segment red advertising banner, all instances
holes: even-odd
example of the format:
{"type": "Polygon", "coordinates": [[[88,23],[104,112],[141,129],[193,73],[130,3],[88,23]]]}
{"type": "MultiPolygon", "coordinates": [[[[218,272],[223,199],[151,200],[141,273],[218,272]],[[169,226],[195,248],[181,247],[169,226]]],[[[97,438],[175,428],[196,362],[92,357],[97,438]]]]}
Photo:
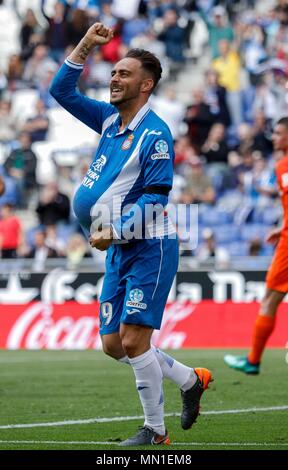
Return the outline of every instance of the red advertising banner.
{"type": "MultiPolygon", "coordinates": [[[[60,304],[46,303],[42,301],[35,301],[28,304],[10,304],[0,305],[0,348],[11,349],[101,349],[98,314],[99,306],[97,301],[85,304],[80,304],[73,300],[60,304]]],[[[153,341],[156,346],[163,348],[179,348],[248,347],[250,343],[253,324],[259,309],[259,302],[237,303],[228,300],[222,303],[217,303],[212,300],[203,300],[198,303],[173,301],[166,306],[161,331],[155,331],[153,341]]],[[[276,327],[274,332],[269,341],[268,346],[285,348],[288,344],[288,319],[287,304],[283,303],[279,309],[276,327]]]]}

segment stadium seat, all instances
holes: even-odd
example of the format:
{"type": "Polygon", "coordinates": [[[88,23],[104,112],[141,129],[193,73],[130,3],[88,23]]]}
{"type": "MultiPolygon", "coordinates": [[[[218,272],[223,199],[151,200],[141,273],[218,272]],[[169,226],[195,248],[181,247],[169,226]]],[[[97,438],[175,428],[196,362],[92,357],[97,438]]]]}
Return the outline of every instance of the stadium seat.
{"type": "Polygon", "coordinates": [[[33,115],[37,101],[39,98],[39,94],[36,90],[32,89],[25,89],[16,91],[12,95],[12,106],[11,113],[14,118],[18,122],[24,123],[27,119],[33,115]]]}
{"type": "Polygon", "coordinates": [[[213,229],[215,236],[216,242],[221,244],[224,243],[233,242],[238,241],[240,237],[239,228],[232,224],[226,224],[219,226],[215,226],[213,229]]]}
{"type": "Polygon", "coordinates": [[[59,108],[53,108],[48,110],[49,124],[48,141],[57,143],[58,149],[69,149],[86,145],[95,146],[97,141],[97,134],[88,127],[72,116],[63,109],[59,108]]]}
{"type": "Polygon", "coordinates": [[[281,216],[281,208],[279,207],[272,207],[264,209],[262,216],[263,223],[267,225],[272,225],[276,224],[281,216]]]}
{"type": "Polygon", "coordinates": [[[248,243],[243,241],[237,241],[227,244],[223,244],[222,246],[226,248],[231,256],[247,256],[249,247],[248,243]]]}
{"type": "Polygon", "coordinates": [[[264,239],[266,235],[270,228],[271,227],[266,225],[260,224],[245,224],[241,229],[241,239],[244,241],[250,241],[254,239],[260,238],[262,240],[264,239]]]}
{"type": "Polygon", "coordinates": [[[202,224],[208,226],[212,226],[222,224],[226,224],[230,222],[231,218],[230,214],[224,211],[218,209],[214,207],[213,207],[206,208],[203,212],[199,211],[199,218],[202,224]]]}

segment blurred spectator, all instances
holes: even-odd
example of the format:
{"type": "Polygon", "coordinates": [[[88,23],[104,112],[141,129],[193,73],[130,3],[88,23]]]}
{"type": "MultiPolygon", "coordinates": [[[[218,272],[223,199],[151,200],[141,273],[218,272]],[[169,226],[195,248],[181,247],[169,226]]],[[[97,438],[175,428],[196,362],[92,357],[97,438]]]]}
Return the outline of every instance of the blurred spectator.
{"type": "Polygon", "coordinates": [[[185,62],[184,50],[184,46],[186,37],[185,29],[178,25],[178,17],[176,11],[172,9],[170,9],[165,12],[163,20],[162,30],[158,36],[159,39],[164,42],[166,49],[166,54],[170,61],[170,72],[173,79],[179,71],[179,65],[185,62]]]}
{"type": "Polygon", "coordinates": [[[267,120],[273,121],[276,119],[278,112],[276,98],[275,94],[271,91],[268,85],[264,81],[260,81],[256,87],[254,101],[252,109],[253,109],[254,119],[256,115],[260,112],[262,112],[267,120]]]}
{"type": "Polygon", "coordinates": [[[77,234],[72,235],[68,241],[67,246],[66,252],[67,262],[67,269],[76,269],[84,258],[90,258],[93,256],[89,253],[86,240],[81,234],[75,233],[77,234]]]}
{"type": "Polygon", "coordinates": [[[197,248],[196,256],[199,261],[203,263],[212,261],[216,268],[220,269],[224,269],[229,266],[230,258],[229,252],[223,247],[217,245],[213,231],[209,228],[204,229],[202,234],[203,240],[202,244],[197,248]]]}
{"type": "MultiPolygon", "coordinates": [[[[39,23],[32,8],[28,8],[25,14],[25,16],[22,23],[20,34],[21,45],[21,49],[22,51],[26,49],[30,45],[33,35],[38,34],[42,34],[43,30],[42,26],[39,23]]],[[[21,15],[19,14],[20,19],[22,19],[21,15]]]]}
{"type": "Polygon", "coordinates": [[[18,138],[19,147],[11,152],[4,164],[7,174],[15,179],[20,193],[20,203],[22,207],[26,207],[31,192],[37,187],[36,180],[36,175],[37,159],[35,154],[31,148],[31,139],[29,133],[23,131],[18,138]]]}
{"type": "Polygon", "coordinates": [[[46,0],[41,0],[41,10],[47,21],[49,26],[46,32],[46,42],[50,49],[50,54],[53,59],[57,62],[59,62],[62,55],[69,42],[68,37],[68,26],[66,20],[68,9],[67,5],[65,6],[62,2],[57,1],[54,6],[54,13],[52,17],[48,16],[45,11],[46,0]]]}
{"type": "Polygon", "coordinates": [[[40,44],[35,47],[32,56],[27,62],[24,70],[23,79],[31,84],[31,86],[37,86],[45,77],[48,71],[53,70],[55,73],[58,67],[57,64],[48,54],[49,51],[46,45],[40,44]]]}
{"type": "Polygon", "coordinates": [[[0,67],[0,101],[1,99],[3,94],[7,87],[7,83],[8,84],[6,76],[3,70],[2,71],[0,67]]]}
{"type": "Polygon", "coordinates": [[[8,203],[7,203],[1,207],[0,232],[0,245],[1,255],[2,259],[9,259],[17,257],[17,250],[20,245],[22,241],[22,232],[21,225],[20,221],[18,217],[14,215],[13,205],[8,203]]]}
{"type": "Polygon", "coordinates": [[[111,77],[112,65],[108,62],[103,60],[103,54],[100,48],[94,52],[90,61],[88,65],[88,73],[86,81],[86,86],[89,88],[95,88],[95,89],[103,87],[108,87],[110,82],[111,77]]]}
{"type": "Polygon", "coordinates": [[[58,236],[57,230],[57,226],[55,225],[47,225],[45,228],[46,238],[45,242],[47,246],[47,247],[51,249],[57,253],[57,256],[61,257],[65,256],[66,250],[67,241],[62,238],[58,236]]]}
{"type": "MultiPolygon", "coordinates": [[[[122,58],[121,48],[123,47],[122,37],[121,32],[122,24],[123,23],[119,22],[114,26],[113,31],[114,35],[112,39],[109,43],[102,46],[101,49],[103,55],[103,59],[111,63],[115,63],[116,62],[122,58]]],[[[124,53],[123,57],[126,54],[124,53]]]]}
{"type": "Polygon", "coordinates": [[[186,113],[184,118],[184,122],[188,124],[188,135],[190,138],[192,144],[200,148],[204,143],[209,133],[210,129],[214,122],[214,117],[210,111],[210,106],[205,102],[203,89],[197,89],[193,91],[193,101],[191,105],[187,107],[186,113]]]}
{"type": "Polygon", "coordinates": [[[206,72],[205,77],[206,84],[205,89],[205,102],[209,105],[210,113],[215,117],[215,121],[223,124],[227,127],[229,127],[231,123],[231,119],[227,103],[227,97],[226,88],[220,85],[219,80],[219,75],[216,70],[211,69],[206,72]]]}
{"type": "Polygon", "coordinates": [[[166,124],[168,125],[172,134],[174,141],[179,137],[181,126],[183,119],[185,110],[183,105],[180,101],[176,99],[176,93],[174,87],[168,86],[165,90],[163,95],[155,95],[151,96],[150,101],[152,109],[161,117],[159,118],[165,119],[166,124]]]}
{"type": "Polygon", "coordinates": [[[9,6],[6,1],[0,0],[0,52],[1,50],[0,59],[0,69],[5,68],[8,61],[9,56],[18,52],[19,48],[19,21],[15,12],[14,9],[9,6]]]}
{"type": "Polygon", "coordinates": [[[189,159],[190,169],[190,173],[186,177],[186,185],[183,190],[181,201],[184,204],[204,203],[209,204],[213,204],[215,201],[215,192],[213,188],[212,183],[210,179],[205,172],[205,169],[203,163],[199,157],[194,156],[189,159]]]}
{"type": "Polygon", "coordinates": [[[154,30],[150,28],[150,29],[146,31],[141,34],[137,34],[137,36],[133,38],[130,44],[130,48],[142,48],[151,52],[155,54],[159,59],[161,63],[163,71],[162,80],[166,78],[165,71],[165,67],[168,67],[168,61],[166,55],[166,51],[165,44],[157,38],[157,36],[154,30]]]}
{"type": "Polygon", "coordinates": [[[240,79],[241,65],[240,58],[236,50],[232,50],[228,40],[221,40],[218,45],[219,47],[219,55],[212,63],[212,67],[219,73],[219,82],[227,91],[227,101],[232,121],[232,122],[236,127],[243,121],[242,111],[241,92],[241,84],[240,79]]]}
{"type": "Polygon", "coordinates": [[[246,123],[243,123],[237,128],[238,144],[236,147],[238,151],[238,153],[242,155],[246,150],[248,148],[253,148],[254,143],[254,139],[252,127],[246,123]]]}
{"type": "MultiPolygon", "coordinates": [[[[0,200],[0,207],[8,203],[14,206],[17,206],[19,202],[19,193],[16,182],[15,182],[14,178],[11,177],[6,174],[4,168],[0,164],[0,177],[1,183],[4,182],[5,190],[3,194],[1,191],[0,200]]],[[[1,184],[1,188],[3,191],[3,188],[1,184]]]]}
{"type": "Polygon", "coordinates": [[[113,16],[112,9],[112,3],[107,0],[102,2],[101,6],[100,17],[100,21],[108,27],[112,29],[114,29],[118,21],[114,14],[113,16]]]}
{"type": "Polygon", "coordinates": [[[7,143],[13,141],[16,137],[16,133],[15,120],[11,113],[11,102],[6,100],[1,100],[0,103],[0,142],[7,143]]]}
{"type": "Polygon", "coordinates": [[[201,149],[202,154],[204,155],[208,163],[227,163],[228,149],[225,139],[225,126],[220,123],[215,123],[210,130],[208,137],[205,142],[201,149]]]}
{"type": "Polygon", "coordinates": [[[70,202],[68,197],[60,192],[57,183],[51,182],[46,185],[41,191],[39,203],[36,209],[39,219],[40,223],[45,226],[50,225],[54,225],[59,222],[63,222],[68,223],[70,215],[70,202]]]}
{"type": "Polygon", "coordinates": [[[140,0],[112,0],[112,12],[115,17],[124,19],[127,21],[136,17],[139,9],[140,0]]]}
{"type": "MultiPolygon", "coordinates": [[[[86,33],[89,26],[88,17],[85,10],[76,8],[72,10],[67,26],[67,36],[68,44],[75,46],[77,45],[86,33]]],[[[61,58],[61,54],[60,56],[59,58],[61,58]]]]}
{"type": "MultiPolygon", "coordinates": [[[[193,154],[193,147],[191,144],[189,136],[185,135],[187,136],[180,136],[175,143],[174,150],[175,150],[175,154],[174,167],[176,172],[178,173],[185,174],[185,166],[189,161],[190,156],[193,154]],[[184,164],[184,168],[182,173],[181,169],[184,164]]],[[[194,154],[197,155],[195,151],[194,150],[194,154]]]]}
{"type": "Polygon", "coordinates": [[[47,258],[57,258],[57,254],[55,250],[47,246],[46,241],[46,234],[45,230],[36,230],[34,237],[34,247],[26,254],[26,258],[32,259],[34,260],[32,264],[32,270],[36,272],[40,272],[45,271],[45,265],[47,258]]]}
{"type": "Polygon", "coordinates": [[[244,59],[246,68],[249,74],[250,80],[251,85],[256,85],[259,79],[259,76],[257,70],[260,63],[267,59],[267,52],[265,48],[265,34],[263,29],[257,23],[253,21],[248,24],[244,33],[242,37],[242,41],[243,59],[244,59]]]}
{"type": "Polygon", "coordinates": [[[276,182],[276,176],[274,172],[268,165],[267,161],[262,156],[261,152],[255,151],[252,156],[253,158],[253,167],[251,172],[245,172],[243,176],[243,188],[244,194],[248,196],[251,199],[254,206],[265,206],[269,205],[269,201],[273,197],[275,197],[278,193],[276,182]]]}
{"type": "Polygon", "coordinates": [[[270,157],[273,151],[273,147],[271,137],[272,131],[271,122],[267,119],[263,111],[258,111],[255,116],[255,121],[252,130],[254,138],[253,149],[261,151],[265,157],[270,157]]]}
{"type": "Polygon", "coordinates": [[[212,14],[212,21],[202,8],[200,10],[201,16],[205,22],[208,28],[209,34],[209,43],[211,50],[211,54],[213,59],[217,58],[220,54],[219,47],[219,42],[222,40],[226,40],[230,43],[234,40],[234,35],[233,30],[228,21],[225,9],[221,5],[214,7],[212,14]]]}
{"type": "Polygon", "coordinates": [[[36,104],[36,114],[27,120],[23,127],[21,131],[29,133],[32,143],[38,141],[45,141],[49,126],[49,121],[46,110],[45,104],[42,100],[38,100],[36,104]]]}
{"type": "Polygon", "coordinates": [[[253,168],[253,149],[252,147],[248,147],[242,152],[244,153],[238,155],[238,162],[235,164],[230,166],[232,170],[232,173],[234,181],[235,187],[239,187],[239,189],[243,188],[244,181],[244,177],[245,173],[251,173],[251,172],[253,168]]]}
{"type": "Polygon", "coordinates": [[[40,99],[44,102],[46,108],[50,109],[56,106],[56,101],[52,96],[49,91],[50,86],[55,74],[54,66],[51,67],[53,68],[48,68],[44,75],[43,75],[36,88],[39,94],[40,99]]]}
{"type": "Polygon", "coordinates": [[[23,64],[21,58],[18,54],[14,54],[12,55],[11,55],[8,62],[7,71],[8,87],[10,91],[23,87],[23,84],[21,83],[23,79],[23,71],[24,69],[23,64]]]}
{"type": "Polygon", "coordinates": [[[249,256],[260,256],[263,254],[264,250],[263,243],[261,239],[259,238],[255,238],[257,239],[252,239],[249,244],[248,252],[249,256]]]}
{"type": "Polygon", "coordinates": [[[146,17],[142,15],[140,17],[140,15],[126,21],[123,23],[122,32],[122,37],[124,44],[128,45],[129,46],[134,37],[135,37],[140,34],[144,33],[149,29],[149,25],[148,21],[146,17]]]}

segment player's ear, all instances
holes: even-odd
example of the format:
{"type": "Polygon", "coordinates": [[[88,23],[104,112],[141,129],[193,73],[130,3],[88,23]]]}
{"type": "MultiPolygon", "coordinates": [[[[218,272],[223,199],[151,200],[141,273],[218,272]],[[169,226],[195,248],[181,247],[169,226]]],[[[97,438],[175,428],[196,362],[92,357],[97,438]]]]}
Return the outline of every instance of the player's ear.
{"type": "Polygon", "coordinates": [[[154,84],[154,82],[152,78],[148,78],[142,81],[141,91],[147,93],[147,92],[150,93],[152,92],[154,84]]]}

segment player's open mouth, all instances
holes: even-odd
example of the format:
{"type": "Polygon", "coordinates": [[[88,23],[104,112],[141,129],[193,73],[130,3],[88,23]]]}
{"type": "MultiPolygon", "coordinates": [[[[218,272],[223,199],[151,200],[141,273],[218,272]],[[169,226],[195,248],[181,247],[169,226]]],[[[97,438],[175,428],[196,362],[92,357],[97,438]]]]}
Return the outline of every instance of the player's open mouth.
{"type": "Polygon", "coordinates": [[[123,90],[119,88],[113,88],[112,87],[111,92],[112,97],[113,95],[117,95],[117,94],[122,92],[123,90]]]}

